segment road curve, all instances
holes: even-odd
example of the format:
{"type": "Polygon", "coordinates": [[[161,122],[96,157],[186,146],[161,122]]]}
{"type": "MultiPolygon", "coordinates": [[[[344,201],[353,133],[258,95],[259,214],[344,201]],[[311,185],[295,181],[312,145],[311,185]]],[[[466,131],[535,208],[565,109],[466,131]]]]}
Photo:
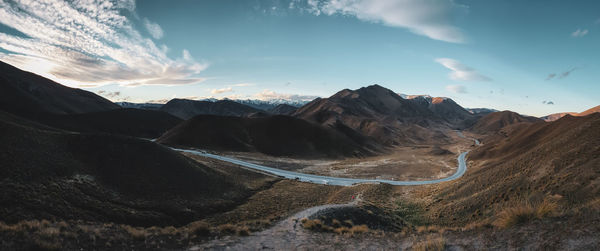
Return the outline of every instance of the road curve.
{"type": "Polygon", "coordinates": [[[172,148],[174,150],[219,160],[268,173],[288,179],[295,179],[300,181],[321,184],[344,186],[349,186],[362,183],[385,183],[400,186],[422,185],[438,183],[453,180],[462,176],[466,171],[466,162],[465,158],[468,151],[460,153],[458,157],[458,167],[456,172],[452,175],[448,177],[440,179],[420,181],[401,181],[381,179],[360,179],[336,177],[315,175],[289,171],[255,164],[232,158],[212,154],[202,151],[184,149],[172,148]]]}

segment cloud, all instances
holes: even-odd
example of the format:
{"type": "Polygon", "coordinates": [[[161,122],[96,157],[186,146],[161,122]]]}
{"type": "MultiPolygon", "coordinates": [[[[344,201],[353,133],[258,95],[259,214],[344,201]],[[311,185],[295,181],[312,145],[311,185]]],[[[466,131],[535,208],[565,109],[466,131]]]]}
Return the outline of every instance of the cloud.
{"type": "Polygon", "coordinates": [[[108,92],[103,90],[101,90],[96,93],[107,98],[113,98],[121,96],[121,92],[119,91],[112,92],[108,92]]]}
{"type": "Polygon", "coordinates": [[[448,85],[447,87],[446,85],[446,90],[451,91],[449,92],[460,93],[467,93],[466,87],[462,85],[448,85]]]}
{"type": "Polygon", "coordinates": [[[72,1],[52,0],[34,1],[0,2],[0,22],[19,31],[25,36],[12,35],[0,32],[0,48],[9,52],[0,52],[0,60],[70,86],[97,86],[114,83],[126,86],[153,85],[177,85],[201,82],[203,79],[196,76],[209,65],[196,62],[187,51],[183,52],[181,58],[171,59],[166,54],[168,49],[166,45],[157,46],[151,39],[143,36],[134,26],[127,16],[136,16],[134,0],[100,0],[94,1],[82,0],[72,1]]]}
{"type": "Polygon", "coordinates": [[[491,81],[490,78],[480,74],[474,69],[463,64],[456,60],[448,58],[438,58],[434,60],[452,71],[449,75],[450,79],[454,80],[463,81],[491,81]]]}
{"type": "Polygon", "coordinates": [[[214,89],[212,89],[211,92],[211,94],[220,94],[228,92],[232,92],[234,90],[230,87],[226,87],[228,88],[214,89]]]}
{"type": "Polygon", "coordinates": [[[143,23],[145,27],[152,37],[156,39],[159,39],[163,37],[164,33],[161,27],[156,23],[154,23],[150,21],[146,18],[144,18],[143,21],[143,23]]]}
{"type": "Polygon", "coordinates": [[[578,29],[572,33],[571,34],[572,37],[582,37],[588,34],[589,31],[586,29],[578,29]]]}
{"type": "Polygon", "coordinates": [[[298,101],[311,101],[318,97],[319,96],[304,95],[292,94],[278,93],[271,90],[266,89],[261,92],[254,95],[253,98],[255,98],[261,100],[279,100],[298,101]]]}
{"type": "Polygon", "coordinates": [[[552,101],[542,101],[542,104],[550,105],[554,105],[554,102],[552,101]]]}
{"type": "Polygon", "coordinates": [[[555,78],[558,79],[562,79],[567,77],[574,71],[580,68],[577,67],[573,67],[559,74],[555,73],[551,73],[547,76],[546,80],[550,80],[555,78]]]}
{"type": "Polygon", "coordinates": [[[239,84],[234,84],[230,86],[237,87],[242,87],[255,86],[255,84],[253,83],[237,83],[239,84]]]}
{"type": "Polygon", "coordinates": [[[393,27],[405,28],[414,33],[428,37],[435,40],[456,43],[461,43],[465,42],[465,37],[460,29],[451,24],[455,16],[466,14],[468,6],[456,4],[453,0],[307,0],[306,5],[309,11],[316,15],[331,15],[338,14],[352,16],[364,21],[379,23],[393,27]]]}

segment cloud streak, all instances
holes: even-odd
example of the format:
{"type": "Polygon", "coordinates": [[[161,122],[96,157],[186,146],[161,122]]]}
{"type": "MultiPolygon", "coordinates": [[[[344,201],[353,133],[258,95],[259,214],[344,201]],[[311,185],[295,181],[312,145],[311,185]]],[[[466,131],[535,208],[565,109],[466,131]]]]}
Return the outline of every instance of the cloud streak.
{"type": "Polygon", "coordinates": [[[550,80],[557,78],[555,79],[562,79],[567,77],[574,71],[580,68],[577,67],[573,67],[561,73],[550,73],[546,78],[547,81],[550,80]]]}
{"type": "Polygon", "coordinates": [[[146,18],[144,18],[143,21],[143,23],[145,27],[150,34],[154,39],[160,39],[163,37],[164,33],[161,27],[156,23],[151,22],[151,21],[146,18]]]}
{"type": "Polygon", "coordinates": [[[588,34],[590,32],[586,29],[578,29],[572,33],[571,34],[572,37],[582,37],[588,34]]]}
{"type": "Polygon", "coordinates": [[[228,92],[233,92],[233,89],[231,87],[227,87],[227,88],[216,89],[212,89],[211,92],[211,94],[220,94],[228,92]]]}
{"type": "Polygon", "coordinates": [[[260,100],[278,100],[297,101],[295,102],[302,101],[311,101],[318,97],[319,96],[306,95],[292,94],[280,93],[267,89],[266,89],[261,92],[254,95],[253,97],[260,100]]]}
{"type": "Polygon", "coordinates": [[[490,81],[492,79],[479,73],[474,69],[463,64],[456,60],[448,58],[438,58],[434,61],[453,71],[449,75],[449,79],[460,81],[490,81]]]}
{"type": "MultiPolygon", "coordinates": [[[[0,33],[0,47],[9,53],[0,53],[0,59],[21,68],[41,75],[71,86],[82,86],[89,87],[115,83],[125,86],[154,85],[177,85],[201,82],[204,79],[196,76],[209,65],[202,63],[198,63],[185,50],[180,58],[172,59],[167,56],[167,45],[157,46],[152,40],[141,35],[128,16],[135,16],[135,0],[85,0],[65,1],[57,0],[11,1],[0,0],[0,22],[24,34],[23,36],[0,33]]],[[[152,36],[163,34],[156,33],[152,36]]]]}
{"type": "Polygon", "coordinates": [[[446,85],[446,90],[455,93],[467,93],[467,90],[465,86],[461,85],[448,85],[447,87],[446,85]]]}
{"type": "Polygon", "coordinates": [[[455,16],[461,15],[467,12],[467,6],[457,4],[451,0],[307,0],[306,4],[310,12],[316,15],[331,15],[338,14],[352,16],[364,21],[379,23],[393,27],[405,28],[416,34],[422,35],[432,39],[437,40],[454,43],[462,43],[466,41],[465,37],[460,29],[451,24],[455,16]]]}

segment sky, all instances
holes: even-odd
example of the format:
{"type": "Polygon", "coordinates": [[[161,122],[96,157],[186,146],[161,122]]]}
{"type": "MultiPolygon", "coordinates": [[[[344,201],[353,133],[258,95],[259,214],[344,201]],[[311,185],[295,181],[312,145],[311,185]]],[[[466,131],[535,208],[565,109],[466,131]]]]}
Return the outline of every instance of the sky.
{"type": "Polygon", "coordinates": [[[14,1],[0,0],[0,60],[51,79],[65,85],[92,91],[113,101],[146,102],[164,102],[173,98],[287,99],[297,101],[329,96],[345,88],[355,89],[377,83],[398,93],[450,97],[464,107],[482,107],[514,111],[536,117],[558,112],[579,112],[600,104],[600,1],[512,0],[262,0],[205,0],[201,1],[131,0],[24,0],[14,1]]]}

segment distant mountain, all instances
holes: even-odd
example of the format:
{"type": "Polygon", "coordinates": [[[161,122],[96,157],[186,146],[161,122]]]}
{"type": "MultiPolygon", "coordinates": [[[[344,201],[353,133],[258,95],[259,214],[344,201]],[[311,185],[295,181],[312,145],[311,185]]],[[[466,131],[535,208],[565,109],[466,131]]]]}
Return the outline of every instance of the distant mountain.
{"type": "Polygon", "coordinates": [[[320,158],[324,157],[329,158],[369,155],[369,151],[359,144],[338,131],[311,123],[301,119],[282,115],[258,118],[249,118],[203,115],[199,115],[180,124],[160,137],[157,142],[169,145],[193,147],[204,149],[227,151],[261,152],[269,155],[320,158]]]}
{"type": "Polygon", "coordinates": [[[476,122],[470,129],[471,131],[483,134],[496,132],[506,126],[519,123],[528,123],[543,122],[543,120],[538,118],[527,116],[521,115],[517,113],[509,111],[503,111],[501,112],[497,112],[491,113],[483,117],[476,122]]]}
{"type": "Polygon", "coordinates": [[[182,119],[186,120],[198,115],[209,115],[232,116],[247,116],[254,113],[260,112],[261,110],[229,100],[221,100],[213,102],[211,101],[199,101],[183,99],[172,99],[160,108],[160,110],[171,114],[182,119]]]}
{"type": "Polygon", "coordinates": [[[115,102],[115,103],[123,108],[131,108],[149,110],[159,110],[163,105],[164,104],[156,103],[140,103],[122,102],[115,102]]]}
{"type": "Polygon", "coordinates": [[[0,111],[0,164],[0,191],[0,220],[10,223],[33,219],[62,220],[77,220],[148,226],[183,225],[236,205],[247,198],[252,192],[232,180],[222,171],[209,168],[165,147],[146,140],[105,134],[75,134],[52,129],[0,111]]]}
{"type": "Polygon", "coordinates": [[[300,107],[308,103],[310,101],[298,101],[282,99],[260,100],[254,100],[248,99],[244,100],[240,99],[234,99],[236,100],[231,100],[257,109],[267,111],[271,110],[278,106],[283,104],[295,107],[300,107]]]}
{"type": "Polygon", "coordinates": [[[106,111],[120,108],[119,106],[93,93],[79,89],[71,88],[67,87],[35,74],[21,70],[6,63],[0,62],[0,110],[7,111],[21,116],[34,117],[39,113],[68,114],[73,114],[91,112],[106,111]]]}
{"type": "Polygon", "coordinates": [[[450,98],[440,97],[433,97],[426,95],[421,95],[417,96],[408,96],[409,100],[422,106],[425,107],[434,113],[436,116],[445,120],[458,129],[464,128],[470,126],[476,122],[477,117],[459,105],[450,98]]]}
{"type": "Polygon", "coordinates": [[[581,116],[585,116],[595,113],[600,113],[600,105],[596,106],[585,111],[578,114],[576,115],[581,116]]]}
{"type": "Polygon", "coordinates": [[[295,112],[299,108],[294,106],[286,104],[280,104],[267,111],[270,113],[276,115],[290,115],[295,112]]]}
{"type": "Polygon", "coordinates": [[[468,111],[473,114],[478,115],[486,115],[490,113],[497,112],[498,112],[498,110],[487,108],[464,108],[468,111]]]}
{"type": "Polygon", "coordinates": [[[385,145],[408,144],[431,142],[447,142],[448,138],[442,131],[461,127],[465,120],[473,119],[469,113],[450,99],[421,96],[410,99],[405,99],[392,91],[378,85],[373,85],[355,90],[345,89],[328,98],[317,99],[298,109],[293,115],[319,124],[331,126],[342,125],[358,133],[372,138],[376,141],[385,145]]]}
{"type": "Polygon", "coordinates": [[[559,119],[567,115],[576,116],[586,116],[593,113],[598,112],[600,112],[600,105],[589,109],[585,111],[580,113],[572,112],[556,113],[541,117],[541,119],[542,119],[548,122],[554,121],[559,119]]]}

